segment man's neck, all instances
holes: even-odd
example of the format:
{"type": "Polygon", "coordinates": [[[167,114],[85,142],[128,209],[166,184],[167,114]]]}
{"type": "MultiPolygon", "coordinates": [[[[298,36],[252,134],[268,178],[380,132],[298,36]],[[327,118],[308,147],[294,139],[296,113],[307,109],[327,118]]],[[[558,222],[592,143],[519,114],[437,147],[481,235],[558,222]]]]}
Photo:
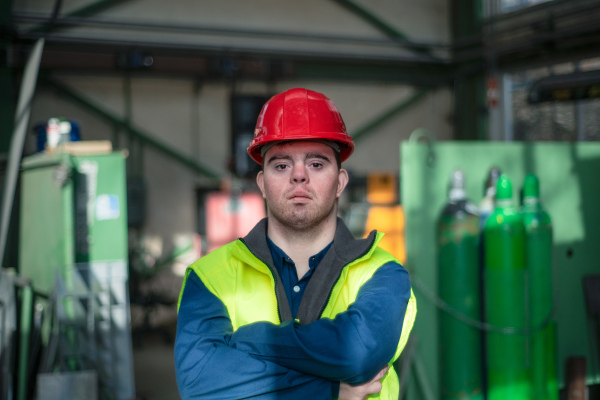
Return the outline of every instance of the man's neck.
{"type": "Polygon", "coordinates": [[[293,229],[282,224],[274,218],[269,218],[267,230],[270,239],[290,257],[295,262],[298,277],[300,280],[309,269],[309,258],[324,249],[334,238],[337,222],[336,213],[312,228],[300,231],[293,229]]]}

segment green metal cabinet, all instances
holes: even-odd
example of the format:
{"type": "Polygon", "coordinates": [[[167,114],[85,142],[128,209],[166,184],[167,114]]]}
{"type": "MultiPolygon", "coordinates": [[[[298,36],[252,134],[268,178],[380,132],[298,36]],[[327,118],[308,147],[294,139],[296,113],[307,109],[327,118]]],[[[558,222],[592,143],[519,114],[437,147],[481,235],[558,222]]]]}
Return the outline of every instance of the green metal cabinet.
{"type": "Polygon", "coordinates": [[[65,275],[69,266],[80,262],[128,260],[125,157],[121,151],[108,154],[79,156],[66,154],[50,155],[40,154],[25,158],[22,163],[21,180],[20,259],[20,274],[31,279],[36,290],[48,294],[53,288],[55,271],[65,275]]]}
{"type": "MultiPolygon", "coordinates": [[[[48,349],[58,346],[51,364],[60,366],[59,370],[41,371],[65,375],[76,371],[96,370],[98,374],[100,398],[123,400],[135,397],[128,291],[128,247],[125,155],[121,151],[98,155],[40,154],[24,158],[21,168],[21,191],[19,257],[19,275],[29,279],[34,291],[43,294],[36,299],[36,308],[51,310],[58,318],[58,329],[50,328],[50,324],[57,324],[46,315],[39,333],[43,348],[48,349]]],[[[21,354],[21,366],[28,358],[26,345],[21,354]]],[[[27,376],[20,379],[21,387],[28,387],[27,376]]]]}

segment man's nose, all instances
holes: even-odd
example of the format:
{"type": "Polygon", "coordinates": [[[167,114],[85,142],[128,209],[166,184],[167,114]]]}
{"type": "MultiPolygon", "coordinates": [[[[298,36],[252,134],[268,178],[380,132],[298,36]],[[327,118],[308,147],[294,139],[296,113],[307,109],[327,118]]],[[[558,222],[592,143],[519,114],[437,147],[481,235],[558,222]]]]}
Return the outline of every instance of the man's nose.
{"type": "Polygon", "coordinates": [[[297,183],[302,182],[306,182],[308,179],[306,168],[304,165],[296,165],[293,167],[292,178],[293,182],[297,183]]]}

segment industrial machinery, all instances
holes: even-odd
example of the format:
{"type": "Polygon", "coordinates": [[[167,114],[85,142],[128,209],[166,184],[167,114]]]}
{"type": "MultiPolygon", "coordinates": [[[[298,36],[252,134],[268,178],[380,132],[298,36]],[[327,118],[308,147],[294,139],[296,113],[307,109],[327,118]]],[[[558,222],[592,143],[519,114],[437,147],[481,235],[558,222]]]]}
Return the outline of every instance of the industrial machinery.
{"type": "MultiPolygon", "coordinates": [[[[129,399],[135,396],[131,342],[129,304],[127,288],[128,273],[127,214],[124,152],[107,151],[104,143],[96,146],[89,142],[72,143],[69,151],[57,151],[52,154],[37,154],[24,159],[21,166],[21,185],[19,275],[29,280],[35,296],[33,302],[34,316],[24,321],[33,324],[25,330],[31,333],[28,343],[21,343],[20,365],[37,358],[35,354],[27,354],[28,349],[40,349],[39,371],[58,375],[56,380],[72,386],[79,375],[75,372],[92,371],[97,375],[100,398],[129,399]],[[69,379],[58,379],[70,375],[69,379]]],[[[21,377],[21,386],[34,387],[30,373],[26,378],[21,377]]],[[[52,399],[52,393],[42,391],[40,399],[52,399]]],[[[46,380],[38,376],[38,386],[45,384],[46,380]]]]}

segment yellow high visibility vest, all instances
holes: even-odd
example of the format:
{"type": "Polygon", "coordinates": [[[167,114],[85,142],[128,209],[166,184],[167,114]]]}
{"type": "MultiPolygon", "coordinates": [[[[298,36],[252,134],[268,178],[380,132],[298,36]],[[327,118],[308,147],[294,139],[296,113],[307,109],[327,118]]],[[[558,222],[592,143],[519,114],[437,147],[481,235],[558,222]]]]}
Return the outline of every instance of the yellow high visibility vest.
{"type": "MultiPolygon", "coordinates": [[[[218,297],[226,306],[233,326],[234,331],[244,325],[260,321],[265,321],[277,324],[281,323],[276,296],[274,275],[270,267],[254,256],[242,240],[236,240],[206,255],[188,267],[180,295],[179,302],[183,293],[189,272],[193,270],[211,293],[218,297]]],[[[365,255],[346,265],[332,291],[326,306],[320,317],[332,318],[345,311],[355,300],[362,285],[371,278],[377,269],[388,262],[397,260],[386,251],[376,246],[384,234],[378,232],[373,245],[365,255]]],[[[404,319],[401,336],[394,356],[389,363],[390,367],[396,361],[406,344],[416,316],[416,300],[411,288],[411,293],[404,319]]],[[[397,399],[399,394],[399,383],[397,375],[392,366],[382,381],[382,389],[380,393],[369,397],[371,399],[397,399]]]]}

